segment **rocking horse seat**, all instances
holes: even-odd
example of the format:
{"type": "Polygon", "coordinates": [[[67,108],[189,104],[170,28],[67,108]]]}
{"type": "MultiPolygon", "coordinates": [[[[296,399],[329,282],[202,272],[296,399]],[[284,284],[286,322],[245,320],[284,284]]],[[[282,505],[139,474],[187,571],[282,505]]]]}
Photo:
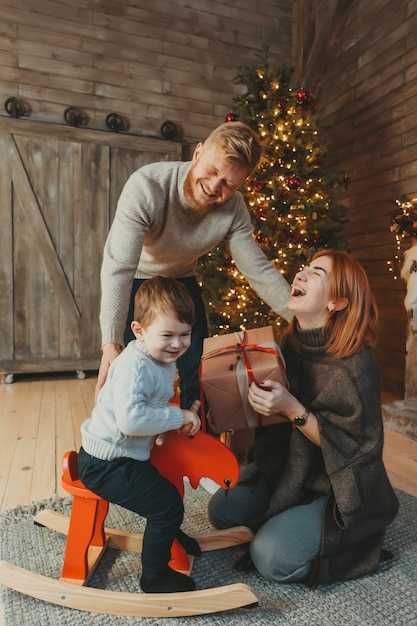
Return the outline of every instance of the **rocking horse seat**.
{"type": "MultiPolygon", "coordinates": [[[[35,523],[68,535],[60,580],[51,579],[0,560],[0,583],[33,597],[76,609],[115,615],[170,617],[201,614],[257,605],[259,599],[252,587],[240,583],[190,592],[157,594],[125,593],[93,589],[85,586],[107,547],[128,550],[141,551],[143,535],[107,529],[104,525],[110,504],[86,488],[78,476],[78,455],[74,450],[64,454],[62,482],[63,488],[73,496],[72,508],[70,518],[52,510],[41,511],[35,518],[35,523]]],[[[233,453],[222,443],[210,435],[200,432],[190,440],[187,435],[172,431],[167,436],[162,446],[153,446],[151,461],[161,474],[173,482],[183,498],[184,492],[184,477],[188,477],[191,487],[196,489],[202,477],[209,477],[226,490],[235,486],[239,475],[239,465],[233,453]]],[[[245,527],[237,527],[231,529],[191,535],[199,542],[202,552],[249,542],[253,537],[251,530],[245,527]]],[[[182,546],[175,540],[172,545],[170,567],[190,574],[194,558],[186,554],[182,546]]]]}
{"type": "Polygon", "coordinates": [[[78,584],[86,584],[91,576],[107,545],[107,540],[104,529],[104,524],[109,508],[109,503],[85,487],[79,477],[78,472],[78,452],[70,451],[63,456],[63,466],[62,487],[73,496],[72,507],[61,579],[78,584]]]}

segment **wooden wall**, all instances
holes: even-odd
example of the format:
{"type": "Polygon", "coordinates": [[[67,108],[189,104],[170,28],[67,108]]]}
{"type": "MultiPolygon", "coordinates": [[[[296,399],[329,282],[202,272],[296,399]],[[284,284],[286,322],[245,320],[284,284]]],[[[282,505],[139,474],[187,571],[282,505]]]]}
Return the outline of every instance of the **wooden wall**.
{"type": "MultiPolygon", "coordinates": [[[[349,241],[353,254],[365,265],[380,307],[381,330],[378,354],[383,370],[385,389],[402,396],[404,383],[406,321],[402,303],[404,288],[388,271],[387,262],[396,255],[395,242],[388,225],[396,197],[417,195],[417,119],[415,115],[417,88],[417,1],[413,0],[199,0],[121,0],[75,0],[70,5],[62,0],[0,0],[0,103],[17,96],[28,102],[32,121],[63,125],[63,112],[69,106],[80,106],[89,117],[88,128],[106,131],[105,118],[114,111],[130,120],[129,135],[159,136],[162,122],[172,119],[182,130],[185,147],[206,135],[216,125],[222,122],[239,87],[232,83],[236,65],[253,61],[253,50],[260,50],[264,30],[270,43],[273,59],[278,64],[292,55],[299,74],[319,97],[319,114],[326,128],[331,163],[349,175],[349,185],[342,199],[352,214],[349,241]]],[[[8,116],[1,105],[0,116],[8,116]]]]}
{"type": "MultiPolygon", "coordinates": [[[[70,3],[63,0],[0,0],[0,103],[16,95],[29,103],[32,119],[49,123],[63,123],[63,113],[68,106],[79,106],[87,113],[90,128],[106,129],[105,119],[112,111],[124,116],[130,121],[130,132],[152,136],[159,135],[162,122],[170,120],[181,127],[185,141],[201,140],[213,128],[223,121],[238,87],[232,83],[236,65],[254,61],[253,50],[260,50],[264,33],[269,40],[272,54],[278,63],[291,57],[292,33],[292,0],[164,0],[74,0],[70,3]]],[[[0,115],[7,115],[2,105],[0,115]]]]}
{"type": "MultiPolygon", "coordinates": [[[[350,227],[348,238],[352,252],[366,269],[379,305],[381,318],[378,355],[383,371],[385,390],[402,397],[404,392],[405,346],[407,323],[403,303],[405,285],[388,271],[387,262],[393,259],[397,253],[394,236],[390,231],[390,214],[395,208],[394,200],[402,196],[417,197],[417,2],[413,0],[324,0],[296,0],[298,15],[296,22],[297,40],[294,51],[299,74],[305,74],[308,85],[319,97],[319,114],[326,129],[329,146],[329,155],[335,167],[348,172],[349,185],[341,200],[350,208],[350,227]]],[[[404,242],[404,250],[410,245],[404,242]]]]}
{"type": "Polygon", "coordinates": [[[13,373],[76,369],[96,369],[100,352],[98,325],[99,283],[97,279],[103,246],[122,185],[139,165],[150,161],[187,158],[197,140],[204,139],[215,126],[224,121],[234,95],[242,88],[233,83],[236,65],[255,62],[254,51],[261,50],[264,36],[269,41],[272,58],[279,64],[291,58],[292,32],[292,0],[141,0],[75,0],[69,4],[61,0],[0,0],[0,103],[18,97],[27,107],[28,115],[14,120],[2,105],[0,109],[0,224],[0,246],[5,261],[0,276],[0,319],[0,370],[8,380],[13,373]],[[64,121],[64,111],[69,107],[79,107],[88,122],[75,129],[64,121]],[[110,132],[105,123],[110,112],[128,120],[129,128],[123,133],[110,132]],[[161,125],[168,120],[174,122],[183,132],[174,142],[161,139],[161,125]]]}

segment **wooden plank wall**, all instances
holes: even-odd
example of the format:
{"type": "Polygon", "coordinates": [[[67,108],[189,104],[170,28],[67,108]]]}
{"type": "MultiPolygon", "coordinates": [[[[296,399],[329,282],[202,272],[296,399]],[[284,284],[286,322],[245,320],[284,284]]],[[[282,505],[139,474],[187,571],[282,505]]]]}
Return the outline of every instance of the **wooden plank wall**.
{"type": "MultiPolygon", "coordinates": [[[[417,197],[417,118],[415,114],[417,91],[417,6],[416,0],[339,0],[339,7],[344,4],[346,20],[324,62],[310,68],[307,78],[308,86],[319,95],[319,115],[326,129],[331,161],[339,170],[348,172],[349,184],[341,199],[350,210],[351,223],[348,237],[351,250],[366,269],[379,305],[381,318],[378,357],[383,370],[384,388],[402,398],[404,391],[405,344],[407,332],[407,322],[402,302],[405,294],[403,282],[388,271],[387,262],[393,260],[397,252],[394,236],[390,231],[390,214],[395,208],[394,200],[402,196],[417,197]]],[[[295,0],[310,10],[310,17],[316,11],[315,40],[320,40],[321,30],[326,24],[325,17],[335,5],[335,0],[295,0]]],[[[311,25],[304,31],[311,41],[311,25]]],[[[301,40],[294,53],[300,57],[301,40]]],[[[403,251],[411,244],[404,242],[403,251]]]]}
{"type": "MultiPolygon", "coordinates": [[[[29,103],[32,119],[52,123],[62,123],[64,110],[69,106],[78,106],[87,114],[90,128],[106,129],[105,122],[108,113],[115,112],[127,118],[130,124],[130,132],[152,136],[160,135],[161,124],[168,119],[174,121],[182,130],[184,140],[195,141],[205,137],[211,129],[223,121],[238,87],[232,83],[236,65],[254,61],[253,51],[261,49],[263,35],[269,39],[272,55],[278,63],[291,58],[292,30],[292,0],[170,0],[75,0],[69,4],[63,0],[0,0],[0,103],[11,97],[20,97],[29,103]]],[[[7,115],[2,105],[0,115],[7,115]]]]}
{"type": "MultiPolygon", "coordinates": [[[[387,263],[396,253],[393,237],[389,230],[389,216],[394,200],[402,195],[417,195],[416,159],[417,145],[417,122],[414,114],[417,85],[417,0],[214,0],[154,0],[151,4],[145,0],[76,0],[69,5],[61,0],[0,0],[0,102],[17,95],[29,103],[32,119],[62,125],[64,109],[69,106],[80,106],[88,115],[90,128],[105,129],[105,117],[114,111],[129,118],[131,134],[159,135],[162,122],[172,120],[182,128],[184,144],[195,142],[224,119],[233,96],[240,88],[232,83],[235,65],[253,61],[252,51],[260,49],[264,30],[270,42],[273,59],[278,63],[292,56],[293,6],[302,5],[308,39],[293,57],[308,59],[307,48],[320,38],[328,42],[327,16],[335,4],[346,9],[346,22],[326,55],[317,54],[318,67],[309,69],[308,82],[319,97],[319,113],[325,125],[329,143],[329,155],[335,166],[349,174],[349,186],[342,198],[352,215],[349,239],[352,251],[366,267],[380,307],[381,331],[378,355],[383,369],[385,389],[402,396],[404,380],[406,321],[402,305],[403,285],[388,272],[387,263]]],[[[1,106],[0,116],[8,116],[1,106]]]]}

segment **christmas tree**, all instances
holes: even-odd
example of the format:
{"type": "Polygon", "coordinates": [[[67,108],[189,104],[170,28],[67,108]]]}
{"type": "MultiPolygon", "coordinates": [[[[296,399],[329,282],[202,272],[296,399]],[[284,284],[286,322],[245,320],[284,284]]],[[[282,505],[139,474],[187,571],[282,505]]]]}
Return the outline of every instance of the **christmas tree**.
{"type": "MultiPolygon", "coordinates": [[[[226,116],[226,121],[242,121],[255,130],[261,139],[265,153],[260,165],[241,190],[251,213],[255,239],[267,256],[289,282],[316,250],[327,247],[346,248],[342,234],[347,222],[345,207],[334,200],[342,185],[347,186],[347,177],[324,166],[326,150],[320,139],[317,99],[300,85],[291,86],[292,71],[286,66],[275,69],[270,65],[268,45],[264,45],[262,52],[256,54],[257,63],[236,67],[235,83],[246,86],[245,92],[233,99],[231,113],[226,116]]],[[[238,270],[222,244],[202,259],[198,268],[209,321],[209,331],[211,335],[273,324],[278,337],[285,325],[256,294],[238,270]]]]}

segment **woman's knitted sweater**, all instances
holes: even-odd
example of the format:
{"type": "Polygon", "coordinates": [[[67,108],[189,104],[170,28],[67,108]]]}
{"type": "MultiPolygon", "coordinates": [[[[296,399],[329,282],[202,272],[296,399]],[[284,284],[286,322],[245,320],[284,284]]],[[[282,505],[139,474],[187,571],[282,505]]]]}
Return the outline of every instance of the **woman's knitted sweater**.
{"type": "Polygon", "coordinates": [[[279,444],[280,428],[271,426],[255,443],[254,456],[273,490],[266,519],[317,494],[327,494],[321,550],[312,575],[311,584],[353,578],[376,570],[381,560],[381,549],[385,528],[395,517],[398,510],[398,501],[390,483],[382,460],[383,440],[383,425],[380,407],[381,382],[379,368],[372,350],[366,346],[360,353],[346,358],[337,358],[326,353],[321,330],[299,331],[297,336],[285,335],[282,346],[291,393],[316,415],[319,427],[321,448],[307,439],[299,429],[294,429],[290,437],[287,459],[283,471],[273,452],[271,437],[278,437],[277,448],[279,444]]]}

